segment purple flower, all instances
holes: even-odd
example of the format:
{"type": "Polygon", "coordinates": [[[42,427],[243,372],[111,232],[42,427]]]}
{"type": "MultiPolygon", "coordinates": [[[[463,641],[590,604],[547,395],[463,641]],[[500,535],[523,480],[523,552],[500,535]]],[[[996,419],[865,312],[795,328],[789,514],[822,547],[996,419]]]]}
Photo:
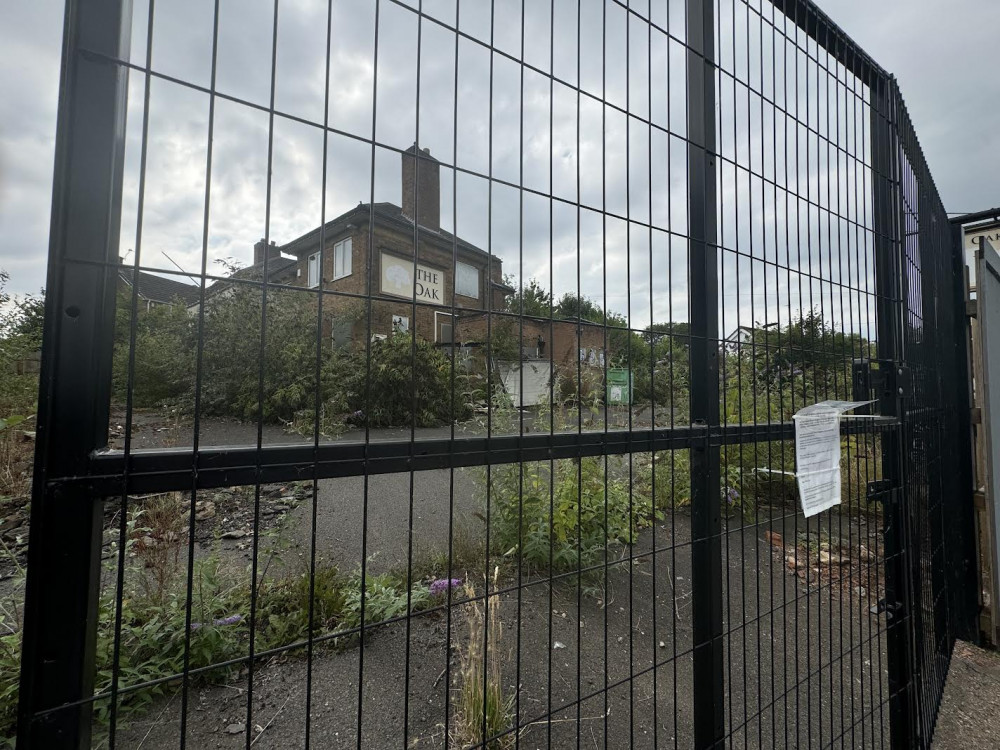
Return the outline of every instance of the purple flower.
{"type": "Polygon", "coordinates": [[[433,595],[442,595],[450,588],[458,587],[463,583],[462,579],[456,578],[451,579],[435,579],[430,585],[430,593],[433,595]]]}
{"type": "Polygon", "coordinates": [[[726,499],[729,505],[734,505],[740,496],[739,492],[733,487],[726,487],[725,491],[726,499]]]}

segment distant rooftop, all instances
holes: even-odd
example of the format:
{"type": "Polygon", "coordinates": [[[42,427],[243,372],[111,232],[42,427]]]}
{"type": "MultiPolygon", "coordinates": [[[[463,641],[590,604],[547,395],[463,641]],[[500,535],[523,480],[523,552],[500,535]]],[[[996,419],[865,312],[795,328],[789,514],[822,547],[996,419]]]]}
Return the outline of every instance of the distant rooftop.
{"type": "MultiPolygon", "coordinates": [[[[200,287],[194,284],[142,271],[138,271],[138,295],[141,299],[152,302],[166,304],[174,303],[178,298],[187,305],[198,303],[200,295],[200,287]]],[[[119,277],[132,288],[136,270],[131,266],[122,265],[119,269],[119,277]]]]}

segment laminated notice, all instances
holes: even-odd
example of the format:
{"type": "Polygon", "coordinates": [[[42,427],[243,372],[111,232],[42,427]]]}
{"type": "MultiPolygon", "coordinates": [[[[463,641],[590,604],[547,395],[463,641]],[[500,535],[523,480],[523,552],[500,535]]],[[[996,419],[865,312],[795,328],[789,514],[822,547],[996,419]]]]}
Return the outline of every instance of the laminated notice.
{"type": "Polygon", "coordinates": [[[811,517],[841,502],[840,433],[841,416],[847,411],[873,402],[830,401],[820,402],[802,409],[793,416],[795,427],[796,478],[804,516],[811,517]]]}

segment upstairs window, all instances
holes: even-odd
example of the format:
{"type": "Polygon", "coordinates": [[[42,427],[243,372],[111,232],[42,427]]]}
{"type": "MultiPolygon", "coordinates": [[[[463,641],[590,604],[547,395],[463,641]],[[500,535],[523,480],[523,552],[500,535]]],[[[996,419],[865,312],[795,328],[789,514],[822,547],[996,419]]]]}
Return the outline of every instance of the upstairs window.
{"type": "Polygon", "coordinates": [[[352,238],[347,238],[334,245],[334,270],[333,279],[336,280],[351,275],[352,271],[352,238]]]}
{"type": "Polygon", "coordinates": [[[456,262],[455,287],[455,294],[479,300],[480,274],[479,269],[471,265],[461,262],[456,262]]]}

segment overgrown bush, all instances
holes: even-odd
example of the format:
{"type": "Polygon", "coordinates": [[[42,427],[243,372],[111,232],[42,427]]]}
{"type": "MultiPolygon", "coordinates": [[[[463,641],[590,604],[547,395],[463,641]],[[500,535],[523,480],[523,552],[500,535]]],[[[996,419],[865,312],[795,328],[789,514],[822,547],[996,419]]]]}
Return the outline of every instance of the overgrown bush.
{"type": "Polygon", "coordinates": [[[270,289],[267,296],[266,326],[262,352],[261,347],[262,299],[260,288],[238,285],[213,296],[205,309],[201,404],[204,415],[230,416],[245,420],[256,420],[261,413],[266,422],[293,421],[297,412],[315,408],[317,388],[322,402],[329,399],[334,385],[334,374],[331,368],[332,351],[329,346],[319,347],[320,381],[317,382],[317,337],[318,315],[315,297],[298,292],[270,289]],[[263,403],[260,402],[261,389],[260,376],[263,371],[263,403]]]}
{"type": "Polygon", "coordinates": [[[132,296],[129,289],[123,288],[118,291],[114,335],[115,341],[112,368],[112,391],[114,401],[123,407],[127,400],[131,372],[133,407],[144,408],[174,404],[193,390],[196,355],[195,320],[183,304],[147,306],[140,300],[136,308],[134,357],[130,357],[132,330],[132,296]]]}
{"type": "Polygon", "coordinates": [[[605,403],[605,385],[603,368],[590,366],[578,367],[574,364],[569,366],[555,366],[553,395],[558,404],[589,410],[595,415],[605,403]]]}
{"type": "MultiPolygon", "coordinates": [[[[302,434],[313,434],[317,397],[320,405],[320,433],[328,435],[340,432],[346,422],[363,423],[366,415],[371,427],[408,426],[414,418],[418,427],[436,426],[468,418],[474,405],[475,391],[465,394],[458,387],[452,413],[451,360],[430,342],[401,332],[371,344],[370,381],[366,347],[338,349],[317,340],[318,312],[315,297],[277,288],[268,291],[265,335],[261,343],[262,297],[260,289],[249,285],[233,285],[210,296],[204,310],[200,405],[202,415],[228,417],[251,421],[262,415],[264,422],[284,422],[302,434]]],[[[170,404],[185,410],[193,408],[199,319],[179,304],[155,306],[137,311],[132,376],[134,406],[149,407],[170,404]]],[[[117,402],[124,403],[129,383],[131,298],[123,292],[119,297],[114,368],[114,392],[117,402]]]]}
{"type": "Polygon", "coordinates": [[[37,399],[38,375],[29,368],[25,368],[38,354],[41,348],[44,313],[44,294],[13,297],[5,290],[10,276],[0,268],[0,418],[16,415],[28,416],[34,414],[37,399]]]}
{"type": "MultiPolygon", "coordinates": [[[[183,537],[173,533],[185,506],[172,496],[162,496],[147,503],[128,520],[117,683],[121,688],[163,679],[160,683],[119,695],[119,716],[141,711],[149,702],[178,688],[179,680],[165,679],[183,673],[186,635],[190,635],[189,669],[206,669],[196,679],[209,681],[227,677],[230,667],[210,667],[248,654],[251,599],[248,570],[223,564],[215,554],[195,561],[191,594],[191,628],[187,630],[187,575],[183,537]]],[[[257,584],[256,632],[255,647],[258,652],[304,642],[309,636],[310,582],[308,570],[298,574],[270,577],[265,573],[257,584]]],[[[361,623],[361,573],[341,574],[336,567],[321,563],[316,566],[313,587],[313,633],[317,636],[356,630],[361,623]]],[[[414,581],[408,588],[406,575],[386,573],[365,578],[365,624],[374,625],[427,607],[431,600],[430,588],[426,582],[414,581]]],[[[16,716],[22,628],[19,610],[13,596],[0,600],[0,737],[12,735],[16,716]]],[[[111,688],[115,665],[116,586],[104,588],[99,600],[95,669],[95,693],[108,693],[111,688]]],[[[95,701],[95,719],[107,722],[111,708],[107,700],[95,701]]],[[[327,642],[336,648],[357,641],[355,633],[327,642]]],[[[115,579],[117,552],[109,558],[108,577],[115,579]]]]}
{"type": "Polygon", "coordinates": [[[553,477],[547,463],[528,463],[494,467],[491,472],[490,542],[495,554],[518,557],[531,570],[565,571],[596,565],[603,561],[608,549],[633,543],[638,532],[652,523],[654,512],[650,495],[639,492],[629,493],[628,477],[618,477],[610,470],[606,476],[603,460],[597,457],[555,461],[553,477]]]}
{"type": "Polygon", "coordinates": [[[405,332],[397,332],[384,339],[371,342],[369,369],[365,347],[360,347],[339,360],[336,365],[338,386],[342,391],[348,413],[355,414],[358,421],[365,420],[372,427],[401,426],[432,427],[468,419],[472,411],[472,405],[456,395],[453,412],[452,405],[452,365],[450,359],[432,343],[405,332]]]}
{"type": "Polygon", "coordinates": [[[653,506],[661,512],[690,505],[691,494],[689,450],[676,450],[637,455],[638,470],[635,475],[635,493],[652,497],[653,506]]]}

